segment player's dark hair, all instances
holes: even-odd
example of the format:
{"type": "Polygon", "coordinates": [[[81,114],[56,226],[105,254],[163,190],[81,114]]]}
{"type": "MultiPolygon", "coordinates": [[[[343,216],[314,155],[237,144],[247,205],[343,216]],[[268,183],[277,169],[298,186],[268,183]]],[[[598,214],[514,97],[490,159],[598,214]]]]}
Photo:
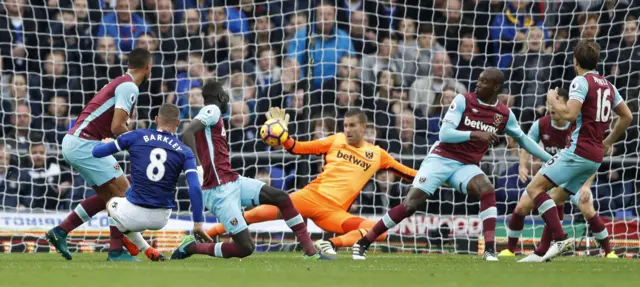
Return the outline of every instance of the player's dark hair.
{"type": "Polygon", "coordinates": [[[574,49],[574,56],[578,64],[582,69],[591,70],[595,70],[599,61],[600,57],[600,52],[601,48],[599,44],[592,40],[581,40],[574,49]]]}
{"type": "Polygon", "coordinates": [[[180,110],[176,105],[169,103],[164,103],[160,108],[158,112],[158,118],[165,122],[174,122],[180,119],[180,110]]]}
{"type": "Polygon", "coordinates": [[[351,109],[346,112],[344,118],[353,117],[357,116],[361,124],[366,124],[368,120],[366,113],[359,109],[351,109]]]}
{"type": "Polygon", "coordinates": [[[145,65],[151,61],[151,55],[149,51],[145,49],[140,48],[136,48],[130,52],[128,59],[128,68],[135,69],[140,69],[145,67],[145,65]]]}
{"type": "Polygon", "coordinates": [[[559,98],[560,98],[565,102],[567,102],[569,100],[569,96],[568,91],[562,88],[559,88],[557,93],[559,98]]]}

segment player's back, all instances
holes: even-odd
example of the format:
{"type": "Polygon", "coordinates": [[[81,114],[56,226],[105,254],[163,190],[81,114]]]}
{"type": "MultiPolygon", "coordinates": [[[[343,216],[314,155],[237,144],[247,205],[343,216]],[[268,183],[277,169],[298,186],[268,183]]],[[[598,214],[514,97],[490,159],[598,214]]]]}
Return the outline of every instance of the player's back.
{"type": "Polygon", "coordinates": [[[142,206],[165,208],[173,208],[175,204],[175,195],[176,185],[184,167],[184,163],[189,157],[194,158],[193,154],[190,149],[183,144],[178,138],[169,132],[147,129],[141,129],[130,132],[133,136],[132,141],[128,149],[130,157],[131,167],[131,189],[127,194],[127,198],[130,202],[142,206]]]}
{"type": "MultiPolygon", "coordinates": [[[[134,83],[133,77],[128,73],[114,79],[102,88],[83,109],[72,128],[68,133],[85,139],[94,140],[101,140],[105,138],[109,138],[114,136],[111,130],[111,125],[116,104],[115,90],[122,84],[129,82],[134,83]]],[[[136,93],[131,95],[130,102],[134,103],[137,96],[137,86],[136,93]]]]}
{"type": "Polygon", "coordinates": [[[622,100],[617,90],[611,83],[602,76],[594,72],[587,72],[583,76],[579,76],[572,82],[569,94],[569,98],[582,102],[582,108],[576,120],[572,125],[573,131],[569,150],[579,156],[595,162],[601,162],[603,157],[604,150],[603,141],[605,137],[605,133],[609,126],[612,118],[612,111],[622,100]]]}
{"type": "Polygon", "coordinates": [[[229,152],[227,137],[220,111],[218,107],[214,105],[206,105],[193,120],[201,120],[205,126],[204,130],[200,131],[195,134],[197,150],[204,172],[204,178],[203,189],[210,189],[234,181],[239,178],[239,175],[233,171],[230,163],[229,152]]]}
{"type": "Polygon", "coordinates": [[[561,127],[556,127],[553,123],[553,119],[551,115],[546,115],[538,120],[534,125],[537,125],[538,132],[537,138],[533,139],[542,143],[544,148],[549,154],[554,155],[559,151],[567,147],[570,142],[571,130],[569,126],[561,127]]]}
{"type": "MultiPolygon", "coordinates": [[[[466,131],[483,131],[498,134],[503,134],[506,128],[510,115],[510,109],[499,101],[494,105],[490,105],[480,102],[475,93],[468,93],[463,95],[465,105],[460,122],[457,127],[457,130],[466,131]]],[[[478,164],[487,151],[489,147],[488,143],[484,143],[480,140],[472,139],[468,141],[459,143],[448,143],[440,142],[434,147],[432,152],[443,157],[453,159],[462,163],[469,164],[478,164]]],[[[450,110],[457,110],[456,104],[451,104],[450,110]]]]}

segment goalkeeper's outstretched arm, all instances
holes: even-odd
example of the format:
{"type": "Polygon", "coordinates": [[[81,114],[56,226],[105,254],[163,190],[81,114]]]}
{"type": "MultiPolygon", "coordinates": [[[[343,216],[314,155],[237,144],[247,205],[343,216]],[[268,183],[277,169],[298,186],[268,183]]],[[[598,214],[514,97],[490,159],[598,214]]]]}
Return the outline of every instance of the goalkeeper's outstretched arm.
{"type": "Polygon", "coordinates": [[[284,143],[283,141],[283,147],[289,152],[293,154],[300,155],[310,155],[308,154],[319,155],[324,154],[328,152],[336,138],[336,135],[333,135],[326,138],[318,140],[299,142],[292,138],[288,138],[284,143]]]}

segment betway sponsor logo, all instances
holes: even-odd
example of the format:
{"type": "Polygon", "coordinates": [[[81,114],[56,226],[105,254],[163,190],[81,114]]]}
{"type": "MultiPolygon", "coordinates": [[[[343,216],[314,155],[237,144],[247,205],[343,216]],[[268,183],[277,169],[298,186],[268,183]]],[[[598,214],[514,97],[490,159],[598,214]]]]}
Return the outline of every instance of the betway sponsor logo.
{"type": "Polygon", "coordinates": [[[340,159],[341,158],[361,167],[366,171],[371,167],[371,164],[351,154],[347,153],[342,153],[339,149],[336,156],[336,157],[340,159]]]}
{"type": "Polygon", "coordinates": [[[465,116],[464,123],[466,126],[483,131],[492,133],[496,133],[498,132],[498,128],[494,126],[487,124],[484,123],[478,120],[472,120],[467,116],[465,116]]]}

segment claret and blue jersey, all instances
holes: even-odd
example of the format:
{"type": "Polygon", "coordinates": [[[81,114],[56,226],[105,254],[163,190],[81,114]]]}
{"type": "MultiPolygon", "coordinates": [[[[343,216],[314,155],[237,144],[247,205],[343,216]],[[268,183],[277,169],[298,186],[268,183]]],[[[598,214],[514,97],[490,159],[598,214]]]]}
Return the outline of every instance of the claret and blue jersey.
{"type": "Polygon", "coordinates": [[[174,135],[166,131],[145,129],[140,129],[124,133],[112,143],[100,145],[94,148],[93,153],[95,157],[105,156],[125,150],[129,151],[131,166],[131,187],[126,194],[127,200],[136,205],[149,208],[165,208],[170,209],[175,207],[175,193],[180,174],[184,171],[187,176],[195,222],[202,222],[202,197],[201,188],[197,178],[196,161],[193,152],[174,135]]]}

